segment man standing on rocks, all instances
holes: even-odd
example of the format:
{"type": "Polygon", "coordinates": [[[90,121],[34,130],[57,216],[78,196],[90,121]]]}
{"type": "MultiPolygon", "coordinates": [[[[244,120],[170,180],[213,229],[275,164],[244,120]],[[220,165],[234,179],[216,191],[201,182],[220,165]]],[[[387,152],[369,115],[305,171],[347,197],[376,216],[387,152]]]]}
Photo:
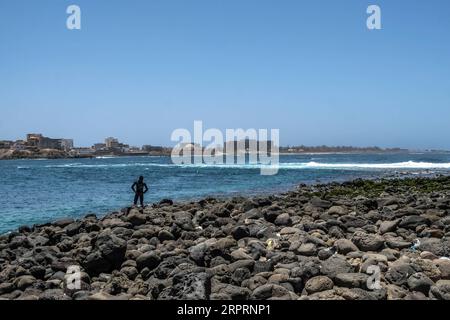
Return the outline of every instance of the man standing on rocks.
{"type": "Polygon", "coordinates": [[[131,187],[135,194],[134,200],[134,204],[136,207],[138,199],[140,200],[140,204],[143,209],[144,207],[144,194],[149,190],[145,182],[144,184],[144,177],[142,176],[140,176],[138,180],[133,183],[132,187],[131,187]]]}

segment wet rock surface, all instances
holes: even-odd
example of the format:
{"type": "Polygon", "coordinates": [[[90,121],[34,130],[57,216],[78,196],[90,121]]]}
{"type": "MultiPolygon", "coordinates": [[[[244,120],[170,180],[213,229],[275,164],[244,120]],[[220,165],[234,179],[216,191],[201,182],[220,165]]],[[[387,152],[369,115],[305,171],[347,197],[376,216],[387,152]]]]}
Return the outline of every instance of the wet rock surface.
{"type": "Polygon", "coordinates": [[[0,299],[41,300],[117,300],[250,299],[318,300],[450,299],[450,177],[371,181],[361,180],[339,184],[302,186],[283,194],[248,198],[240,197],[225,199],[208,198],[194,202],[177,203],[167,199],[142,209],[126,208],[99,218],[91,213],[81,220],[65,219],[40,225],[21,227],[17,230],[0,236],[0,299]]]}

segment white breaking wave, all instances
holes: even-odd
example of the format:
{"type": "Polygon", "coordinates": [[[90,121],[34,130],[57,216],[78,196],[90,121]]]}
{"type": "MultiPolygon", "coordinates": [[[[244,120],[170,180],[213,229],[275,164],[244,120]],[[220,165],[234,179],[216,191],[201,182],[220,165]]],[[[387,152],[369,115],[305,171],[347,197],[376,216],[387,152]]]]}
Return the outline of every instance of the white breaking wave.
{"type": "MultiPolygon", "coordinates": [[[[280,169],[291,169],[289,170],[300,169],[450,169],[450,163],[416,162],[412,161],[393,163],[321,163],[312,161],[310,162],[281,163],[272,165],[271,167],[276,167],[280,169]]],[[[91,164],[73,163],[58,165],[47,165],[46,168],[114,168],[137,167],[167,167],[190,168],[219,168],[242,169],[257,169],[269,166],[268,165],[262,164],[207,164],[203,163],[195,164],[177,164],[169,163],[165,164],[161,163],[139,163],[108,164],[91,164]]],[[[17,167],[20,169],[26,167],[17,167]]]]}
{"type": "MultiPolygon", "coordinates": [[[[320,163],[316,162],[300,163],[300,167],[313,168],[331,168],[335,169],[344,168],[350,168],[373,169],[450,169],[450,163],[440,163],[422,162],[406,161],[408,162],[388,163],[320,163]]],[[[292,164],[295,166],[297,164],[292,164]]]]}

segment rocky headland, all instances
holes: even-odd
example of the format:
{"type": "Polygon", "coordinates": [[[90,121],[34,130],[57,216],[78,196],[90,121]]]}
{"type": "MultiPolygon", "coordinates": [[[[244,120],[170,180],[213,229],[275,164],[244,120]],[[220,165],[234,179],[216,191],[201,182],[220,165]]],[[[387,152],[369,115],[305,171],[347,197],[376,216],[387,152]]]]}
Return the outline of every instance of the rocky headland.
{"type": "Polygon", "coordinates": [[[31,227],[24,226],[13,232],[0,236],[0,299],[31,299],[35,300],[92,299],[96,300],[113,299],[301,299],[376,300],[409,299],[450,299],[450,177],[425,178],[371,181],[361,180],[339,184],[309,186],[303,185],[285,194],[249,198],[239,197],[228,199],[207,198],[200,201],[175,203],[167,199],[144,209],[126,208],[99,218],[90,213],[80,220],[66,219],[31,227]],[[80,268],[78,287],[74,288],[68,280],[73,275],[66,271],[74,266],[80,268]]]}
{"type": "Polygon", "coordinates": [[[0,150],[0,160],[4,160],[27,159],[58,159],[69,158],[69,154],[66,152],[61,150],[51,149],[26,150],[1,149],[0,150]]]}

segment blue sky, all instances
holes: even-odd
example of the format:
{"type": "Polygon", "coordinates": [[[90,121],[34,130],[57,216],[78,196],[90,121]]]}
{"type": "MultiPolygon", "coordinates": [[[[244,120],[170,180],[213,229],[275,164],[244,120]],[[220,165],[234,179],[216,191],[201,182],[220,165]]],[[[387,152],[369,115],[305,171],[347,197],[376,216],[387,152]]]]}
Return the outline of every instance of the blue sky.
{"type": "Polygon", "coordinates": [[[194,120],[202,120],[206,128],[279,128],[281,144],[343,145],[421,148],[450,148],[450,0],[413,1],[317,0],[122,0],[42,0],[38,1],[0,0],[0,139],[20,139],[28,132],[40,132],[53,137],[73,137],[77,145],[89,145],[111,135],[134,145],[151,144],[169,145],[171,132],[178,127],[192,129],[194,120]],[[66,7],[71,4],[80,5],[82,13],[82,30],[72,32],[66,28],[66,7]],[[382,30],[370,31],[366,28],[366,7],[371,4],[380,5],[382,12],[382,30]]]}

